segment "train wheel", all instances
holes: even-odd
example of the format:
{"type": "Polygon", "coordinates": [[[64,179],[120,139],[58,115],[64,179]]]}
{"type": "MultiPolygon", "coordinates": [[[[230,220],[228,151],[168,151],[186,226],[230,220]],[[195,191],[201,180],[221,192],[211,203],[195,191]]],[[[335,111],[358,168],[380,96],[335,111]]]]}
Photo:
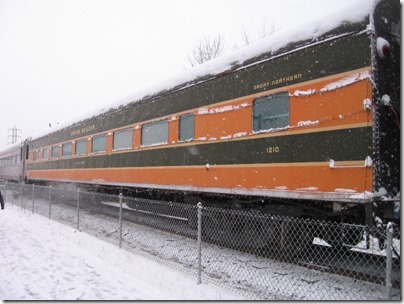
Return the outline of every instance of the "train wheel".
{"type": "Polygon", "coordinates": [[[348,225],[338,225],[326,228],[325,227],[322,238],[337,251],[349,249],[353,246],[357,245],[363,238],[363,230],[357,227],[348,225]]]}

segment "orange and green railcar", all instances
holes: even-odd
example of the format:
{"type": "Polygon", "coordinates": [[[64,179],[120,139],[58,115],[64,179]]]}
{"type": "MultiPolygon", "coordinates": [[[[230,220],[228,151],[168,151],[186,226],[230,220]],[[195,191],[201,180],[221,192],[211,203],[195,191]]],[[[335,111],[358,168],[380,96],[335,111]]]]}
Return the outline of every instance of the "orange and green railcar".
{"type": "MultiPolygon", "coordinates": [[[[397,29],[400,19],[398,1],[379,1],[372,11],[353,21],[345,21],[312,39],[296,39],[274,49],[269,38],[266,50],[259,44],[261,52],[253,51],[251,57],[233,64],[222,73],[207,73],[151,95],[86,119],[29,142],[26,176],[27,182],[44,183],[70,183],[111,191],[123,188],[144,197],[202,203],[227,208],[257,209],[266,212],[292,216],[339,220],[355,223],[371,221],[372,209],[376,202],[384,219],[393,219],[399,202],[400,182],[400,38],[397,29]]],[[[222,64],[224,59],[218,59],[209,64],[222,64]]],[[[249,46],[246,50],[253,50],[255,46],[249,46]]]]}

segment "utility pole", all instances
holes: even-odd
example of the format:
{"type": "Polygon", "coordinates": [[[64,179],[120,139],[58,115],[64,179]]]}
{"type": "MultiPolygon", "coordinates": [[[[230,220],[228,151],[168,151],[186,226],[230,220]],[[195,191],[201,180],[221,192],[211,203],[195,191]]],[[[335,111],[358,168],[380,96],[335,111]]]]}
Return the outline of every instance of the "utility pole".
{"type": "Polygon", "coordinates": [[[8,142],[8,144],[15,144],[20,137],[21,140],[21,136],[17,134],[22,131],[20,130],[22,129],[17,129],[15,125],[12,129],[8,129],[9,134],[11,130],[11,135],[8,136],[8,138],[11,138],[11,142],[8,142]]]}

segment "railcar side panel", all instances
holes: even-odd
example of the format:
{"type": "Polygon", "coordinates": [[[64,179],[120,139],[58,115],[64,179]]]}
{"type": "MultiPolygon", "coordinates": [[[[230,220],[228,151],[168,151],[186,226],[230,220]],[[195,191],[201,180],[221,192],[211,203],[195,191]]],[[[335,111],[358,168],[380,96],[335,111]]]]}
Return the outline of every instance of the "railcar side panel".
{"type": "MultiPolygon", "coordinates": [[[[322,200],[324,196],[348,202],[354,194],[372,191],[372,168],[365,163],[372,154],[372,118],[371,109],[364,109],[363,101],[372,98],[369,68],[363,68],[334,76],[330,76],[296,85],[263,92],[191,110],[195,117],[195,132],[193,142],[178,142],[178,118],[181,113],[174,113],[166,118],[169,122],[169,144],[147,147],[141,147],[141,125],[128,126],[134,130],[133,150],[112,151],[112,129],[102,133],[107,135],[106,153],[100,153],[31,162],[27,174],[28,179],[108,185],[125,185],[135,187],[147,187],[185,191],[196,191],[284,197],[302,197],[322,200]],[[278,130],[266,130],[257,133],[253,131],[253,105],[255,99],[284,91],[289,95],[290,107],[290,118],[288,127],[278,130]]],[[[91,141],[84,137],[88,142],[87,150],[91,152],[91,141]]]]}
{"type": "Polygon", "coordinates": [[[22,182],[24,177],[24,168],[25,148],[25,144],[23,143],[20,145],[16,145],[0,153],[0,179],[7,181],[18,182],[22,182]]]}

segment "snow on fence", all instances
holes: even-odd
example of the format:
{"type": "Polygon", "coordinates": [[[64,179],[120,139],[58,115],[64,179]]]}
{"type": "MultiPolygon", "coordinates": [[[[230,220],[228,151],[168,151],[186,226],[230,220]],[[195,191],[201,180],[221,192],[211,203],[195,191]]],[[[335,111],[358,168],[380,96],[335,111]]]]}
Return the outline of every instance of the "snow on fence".
{"type": "Polygon", "coordinates": [[[184,204],[89,192],[32,185],[2,183],[0,187],[7,204],[19,205],[22,210],[43,215],[130,251],[146,256],[196,277],[196,285],[208,281],[231,289],[253,299],[278,300],[401,300],[400,230],[391,224],[387,227],[371,227],[321,222],[273,216],[256,212],[244,212],[184,204]]]}

